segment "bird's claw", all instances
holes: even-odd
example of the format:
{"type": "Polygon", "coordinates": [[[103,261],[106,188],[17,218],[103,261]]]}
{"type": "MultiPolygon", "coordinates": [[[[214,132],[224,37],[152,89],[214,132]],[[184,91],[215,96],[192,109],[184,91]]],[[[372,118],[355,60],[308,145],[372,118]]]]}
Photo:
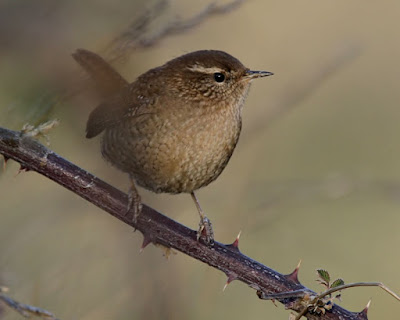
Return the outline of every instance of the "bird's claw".
{"type": "Polygon", "coordinates": [[[213,246],[214,242],[214,235],[211,222],[205,215],[200,221],[199,225],[199,229],[197,232],[197,240],[199,241],[200,238],[202,238],[208,246],[213,246]]]}

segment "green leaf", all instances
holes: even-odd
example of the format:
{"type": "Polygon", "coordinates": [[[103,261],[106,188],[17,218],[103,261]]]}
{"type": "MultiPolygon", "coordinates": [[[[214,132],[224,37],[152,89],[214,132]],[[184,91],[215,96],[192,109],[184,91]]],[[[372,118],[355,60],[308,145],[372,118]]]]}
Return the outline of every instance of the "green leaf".
{"type": "Polygon", "coordinates": [[[328,272],[328,271],[321,269],[317,269],[318,276],[327,284],[329,284],[330,280],[330,276],[328,272]]]}
{"type": "Polygon", "coordinates": [[[331,288],[333,288],[344,285],[345,284],[343,279],[339,279],[341,278],[337,279],[331,284],[331,288]]]}

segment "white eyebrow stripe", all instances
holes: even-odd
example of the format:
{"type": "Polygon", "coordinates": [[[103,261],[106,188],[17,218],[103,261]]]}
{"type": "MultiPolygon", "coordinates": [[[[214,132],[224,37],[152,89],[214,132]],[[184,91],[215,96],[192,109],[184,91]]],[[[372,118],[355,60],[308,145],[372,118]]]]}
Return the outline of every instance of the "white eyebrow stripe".
{"type": "Polygon", "coordinates": [[[195,65],[188,67],[189,70],[194,72],[207,73],[207,74],[220,73],[224,71],[224,70],[220,68],[214,67],[207,68],[196,64],[197,65],[195,65]]]}

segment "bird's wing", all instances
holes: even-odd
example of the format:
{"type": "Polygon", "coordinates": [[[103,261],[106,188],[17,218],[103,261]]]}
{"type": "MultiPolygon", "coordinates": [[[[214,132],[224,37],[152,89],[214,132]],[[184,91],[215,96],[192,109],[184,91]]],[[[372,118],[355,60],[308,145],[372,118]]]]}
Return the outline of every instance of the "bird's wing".
{"type": "Polygon", "coordinates": [[[133,94],[130,87],[126,87],[115,95],[99,105],[91,112],[88,119],[86,129],[86,137],[89,138],[95,137],[107,128],[114,126],[128,118],[142,116],[151,114],[151,105],[155,103],[155,98],[150,99],[140,95],[133,94]]]}
{"type": "Polygon", "coordinates": [[[89,116],[86,127],[86,137],[89,138],[95,137],[108,127],[112,126],[116,124],[123,118],[123,114],[121,109],[119,106],[119,96],[117,95],[111,99],[99,105],[93,110],[89,116]]]}

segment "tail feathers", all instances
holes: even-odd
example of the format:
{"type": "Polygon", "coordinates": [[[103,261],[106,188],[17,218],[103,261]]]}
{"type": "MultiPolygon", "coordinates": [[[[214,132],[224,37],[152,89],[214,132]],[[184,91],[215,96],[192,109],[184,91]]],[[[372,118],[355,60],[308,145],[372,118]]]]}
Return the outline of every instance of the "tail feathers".
{"type": "Polygon", "coordinates": [[[106,102],[99,105],[90,115],[87,123],[86,132],[86,137],[91,138],[98,135],[107,128],[114,125],[123,119],[124,115],[124,104],[122,92],[128,87],[129,83],[107,62],[103,58],[96,54],[87,50],[82,49],[78,49],[72,56],[84,70],[88,73],[95,83],[100,94],[105,98],[106,102]]]}
{"type": "Polygon", "coordinates": [[[121,90],[129,84],[111,65],[98,55],[90,51],[83,49],[78,49],[72,56],[91,77],[96,84],[101,94],[105,97],[109,97],[115,94],[121,90]]]}

